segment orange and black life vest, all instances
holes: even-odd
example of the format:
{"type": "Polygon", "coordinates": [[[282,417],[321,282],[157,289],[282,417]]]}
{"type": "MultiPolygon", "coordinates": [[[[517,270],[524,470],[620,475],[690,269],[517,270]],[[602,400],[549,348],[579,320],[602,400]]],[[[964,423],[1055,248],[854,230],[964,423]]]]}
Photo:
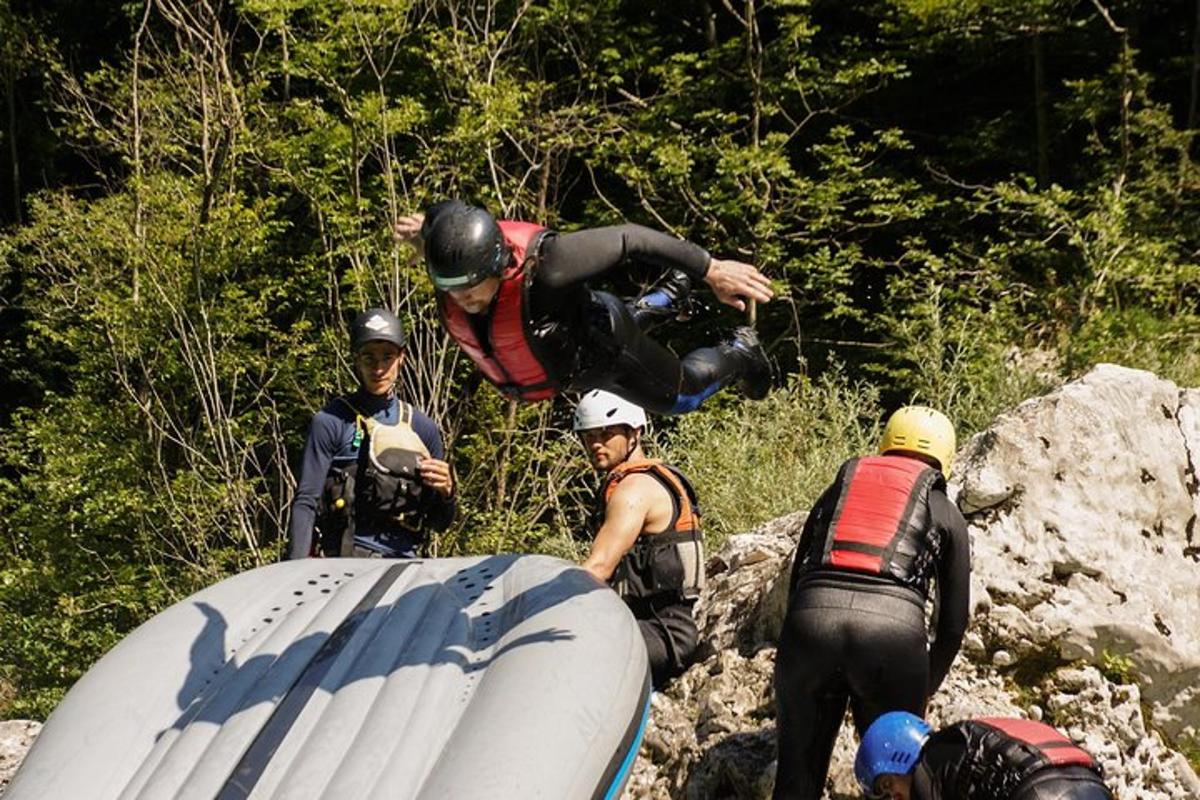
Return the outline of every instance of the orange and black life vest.
{"type": "Polygon", "coordinates": [[[960,796],[1007,798],[1036,773],[1051,767],[1082,767],[1095,771],[1097,780],[1102,782],[1101,769],[1093,757],[1053,727],[1033,720],[1009,718],[978,718],[961,722],[954,727],[965,740],[967,752],[964,764],[958,775],[959,789],[968,792],[960,796]]]}
{"type": "Polygon", "coordinates": [[[809,541],[809,552],[799,554],[805,571],[821,568],[886,576],[924,592],[940,545],[932,530],[929,495],[932,489],[944,490],[945,482],[941,472],[916,459],[903,456],[882,455],[851,459],[842,466],[835,483],[837,494],[830,517],[809,541]]]}
{"type": "Polygon", "coordinates": [[[672,496],[673,514],[667,529],[660,533],[640,535],[630,550],[622,559],[609,583],[624,597],[670,600],[693,600],[699,596],[705,582],[703,538],[700,528],[700,512],[694,489],[686,477],[675,468],[655,458],[624,462],[609,472],[600,492],[600,516],[621,480],[633,474],[648,474],[657,479],[672,496]]]}
{"type": "Polygon", "coordinates": [[[469,315],[443,292],[438,292],[438,304],[445,328],[476,365],[480,372],[504,394],[527,401],[543,400],[554,396],[561,385],[539,354],[529,328],[529,286],[534,269],[538,244],[546,229],[533,223],[513,221],[499,221],[498,225],[512,254],[510,264],[502,273],[499,291],[485,317],[486,336],[481,338],[473,326],[469,315]]]}

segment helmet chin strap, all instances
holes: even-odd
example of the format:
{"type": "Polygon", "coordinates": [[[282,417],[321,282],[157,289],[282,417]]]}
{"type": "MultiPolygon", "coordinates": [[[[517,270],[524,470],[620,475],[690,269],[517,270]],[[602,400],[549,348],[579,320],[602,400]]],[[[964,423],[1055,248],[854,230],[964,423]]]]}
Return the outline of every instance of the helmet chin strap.
{"type": "Polygon", "coordinates": [[[641,434],[640,429],[631,429],[637,438],[635,439],[631,437],[631,439],[626,451],[625,455],[618,464],[617,467],[629,460],[632,454],[641,444],[641,434]]]}

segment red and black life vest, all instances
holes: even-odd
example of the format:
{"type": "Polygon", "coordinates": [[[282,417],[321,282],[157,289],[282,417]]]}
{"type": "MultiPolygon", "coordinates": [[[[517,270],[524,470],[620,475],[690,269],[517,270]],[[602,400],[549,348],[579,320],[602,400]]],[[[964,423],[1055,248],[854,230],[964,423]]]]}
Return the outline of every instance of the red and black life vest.
{"type": "Polygon", "coordinates": [[[438,304],[445,328],[471,359],[482,374],[504,394],[526,401],[538,401],[554,396],[561,385],[539,354],[529,327],[529,291],[538,243],[546,229],[533,223],[506,220],[497,222],[512,256],[509,265],[502,274],[499,291],[485,317],[486,337],[481,340],[471,322],[470,316],[444,292],[438,292],[438,304]]]}
{"type": "Polygon", "coordinates": [[[633,474],[648,474],[657,479],[672,496],[673,514],[667,529],[660,533],[640,535],[630,550],[622,559],[609,583],[624,597],[647,598],[671,600],[692,600],[698,597],[705,583],[703,538],[700,528],[700,512],[694,489],[686,477],[675,468],[656,458],[624,462],[609,472],[599,494],[599,517],[603,516],[604,509],[621,480],[633,474]]]}
{"type": "Polygon", "coordinates": [[[924,592],[940,543],[933,535],[928,493],[935,488],[945,489],[942,472],[916,459],[903,456],[883,455],[851,459],[842,466],[835,483],[837,494],[830,518],[810,541],[809,552],[800,554],[804,571],[821,568],[886,576],[924,592]]]}
{"type": "Polygon", "coordinates": [[[967,750],[963,766],[958,775],[958,787],[963,796],[1007,798],[1036,773],[1051,767],[1083,767],[1095,772],[1097,781],[1102,782],[1101,769],[1093,757],[1053,727],[1037,721],[1012,718],[979,718],[961,722],[954,726],[965,739],[967,750]]]}

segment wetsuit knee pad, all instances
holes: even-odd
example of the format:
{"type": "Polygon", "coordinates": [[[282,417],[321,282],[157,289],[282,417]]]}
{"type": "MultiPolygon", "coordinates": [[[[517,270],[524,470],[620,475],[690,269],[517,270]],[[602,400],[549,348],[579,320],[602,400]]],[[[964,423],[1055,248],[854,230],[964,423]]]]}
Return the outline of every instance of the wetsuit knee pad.
{"type": "Polygon", "coordinates": [[[684,413],[695,410],[703,401],[740,376],[742,367],[739,355],[727,346],[694,349],[681,360],[682,377],[680,390],[672,413],[684,413]]]}

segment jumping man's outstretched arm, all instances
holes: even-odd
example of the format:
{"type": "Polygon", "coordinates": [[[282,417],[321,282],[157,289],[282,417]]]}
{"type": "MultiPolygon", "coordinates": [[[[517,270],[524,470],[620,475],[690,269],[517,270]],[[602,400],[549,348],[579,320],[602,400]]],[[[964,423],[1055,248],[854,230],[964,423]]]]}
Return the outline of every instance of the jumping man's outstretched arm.
{"type": "Polygon", "coordinates": [[[773,295],[768,279],[753,266],[743,262],[713,258],[698,245],[640,225],[626,224],[555,235],[542,246],[542,261],[537,280],[551,288],[562,288],[587,281],[632,261],[651,264],[658,268],[675,268],[708,284],[721,301],[740,310],[745,308],[744,297],[766,303],[773,295]]]}

